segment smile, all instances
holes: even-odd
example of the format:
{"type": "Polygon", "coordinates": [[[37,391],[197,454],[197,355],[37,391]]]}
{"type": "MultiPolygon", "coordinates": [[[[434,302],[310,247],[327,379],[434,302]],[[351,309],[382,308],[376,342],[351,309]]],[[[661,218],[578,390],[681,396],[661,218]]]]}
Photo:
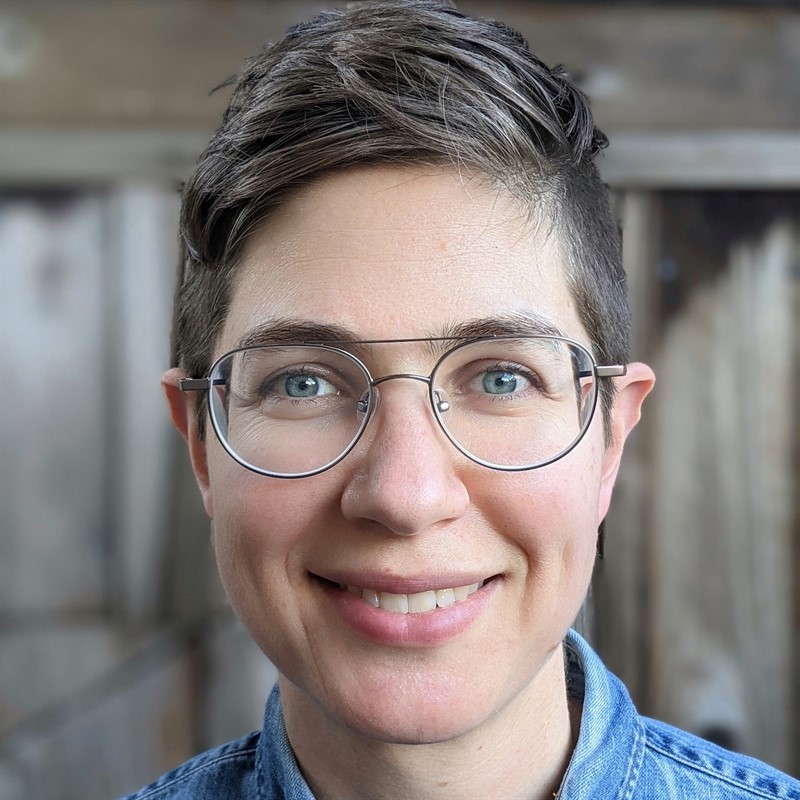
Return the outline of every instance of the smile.
{"type": "Polygon", "coordinates": [[[480,571],[414,576],[410,571],[403,575],[390,575],[381,570],[364,571],[346,570],[323,577],[317,573],[310,573],[313,582],[322,589],[322,595],[342,621],[359,635],[384,646],[397,647],[432,647],[439,646],[465,632],[485,616],[502,581],[502,574],[482,573],[488,577],[480,578],[480,571]]]}
{"type": "Polygon", "coordinates": [[[402,614],[431,612],[439,608],[448,608],[459,602],[464,600],[483,586],[484,581],[468,585],[430,590],[408,594],[398,594],[387,592],[380,592],[373,589],[363,589],[359,587],[339,584],[339,589],[346,589],[350,594],[359,597],[374,608],[379,608],[392,613],[402,614]]]}

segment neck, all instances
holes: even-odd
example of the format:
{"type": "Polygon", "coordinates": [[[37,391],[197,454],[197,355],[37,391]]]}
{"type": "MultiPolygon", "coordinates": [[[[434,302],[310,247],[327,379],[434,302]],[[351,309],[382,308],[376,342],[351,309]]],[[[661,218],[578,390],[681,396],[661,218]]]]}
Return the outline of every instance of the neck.
{"type": "Polygon", "coordinates": [[[377,741],[342,726],[292,683],[281,676],[280,684],[287,731],[296,759],[316,799],[323,800],[346,797],[356,800],[401,800],[412,796],[439,800],[477,796],[489,800],[551,800],[558,789],[578,737],[579,714],[568,703],[562,651],[559,647],[529,684],[477,728],[449,741],[430,744],[399,744],[377,741]]]}

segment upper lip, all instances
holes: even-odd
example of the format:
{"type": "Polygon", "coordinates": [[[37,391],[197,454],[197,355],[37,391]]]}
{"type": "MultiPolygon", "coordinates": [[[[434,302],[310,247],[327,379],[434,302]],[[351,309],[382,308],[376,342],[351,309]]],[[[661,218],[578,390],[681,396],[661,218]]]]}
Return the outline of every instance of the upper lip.
{"type": "Polygon", "coordinates": [[[397,594],[410,594],[439,589],[466,586],[488,580],[497,574],[489,571],[454,572],[407,576],[393,575],[371,571],[336,570],[326,570],[322,572],[311,571],[311,574],[335,584],[397,594]]]}

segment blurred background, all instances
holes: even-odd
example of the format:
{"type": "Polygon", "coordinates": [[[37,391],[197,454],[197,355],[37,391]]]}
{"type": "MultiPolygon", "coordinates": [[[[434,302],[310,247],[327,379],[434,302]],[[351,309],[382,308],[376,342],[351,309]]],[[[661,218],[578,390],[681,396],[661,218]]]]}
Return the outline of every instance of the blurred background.
{"type": "MultiPolygon", "coordinates": [[[[276,675],[227,609],[211,563],[209,531],[182,446],[170,428],[158,381],[167,363],[179,188],[219,120],[230,90],[208,93],[294,22],[341,3],[232,0],[5,0],[0,7],[0,592],[0,796],[5,800],[94,800],[129,792],[199,751],[259,728],[265,696],[276,675]]],[[[635,356],[654,365],[660,381],[627,451],[583,628],[613,670],[623,678],[641,710],[793,772],[800,772],[799,440],[800,322],[800,14],[794,2],[463,2],[463,12],[496,17],[522,30],[541,59],[563,64],[592,98],[598,124],[613,142],[599,161],[622,220],[635,317],[635,356]]]]}

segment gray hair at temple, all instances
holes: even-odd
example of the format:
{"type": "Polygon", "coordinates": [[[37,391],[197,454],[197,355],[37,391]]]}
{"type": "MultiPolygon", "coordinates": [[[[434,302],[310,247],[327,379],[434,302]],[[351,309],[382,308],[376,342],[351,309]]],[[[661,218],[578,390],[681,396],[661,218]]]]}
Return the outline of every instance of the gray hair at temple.
{"type": "MultiPolygon", "coordinates": [[[[562,245],[570,290],[598,363],[626,363],[630,354],[630,315],[618,227],[611,212],[608,190],[599,175],[593,159],[608,140],[594,125],[587,98],[569,82],[561,66],[550,68],[532,54],[520,33],[496,21],[466,17],[448,3],[425,0],[369,3],[347,10],[331,10],[290,29],[283,39],[248,61],[238,78],[222,124],[198,162],[196,173],[184,188],[181,218],[182,265],[175,303],[172,362],[194,376],[207,374],[216,337],[226,318],[237,261],[247,237],[292,192],[333,171],[374,164],[454,166],[482,174],[520,200],[532,218],[546,217],[562,245]]],[[[614,392],[612,381],[601,381],[601,399],[606,427],[614,392]]]]}

